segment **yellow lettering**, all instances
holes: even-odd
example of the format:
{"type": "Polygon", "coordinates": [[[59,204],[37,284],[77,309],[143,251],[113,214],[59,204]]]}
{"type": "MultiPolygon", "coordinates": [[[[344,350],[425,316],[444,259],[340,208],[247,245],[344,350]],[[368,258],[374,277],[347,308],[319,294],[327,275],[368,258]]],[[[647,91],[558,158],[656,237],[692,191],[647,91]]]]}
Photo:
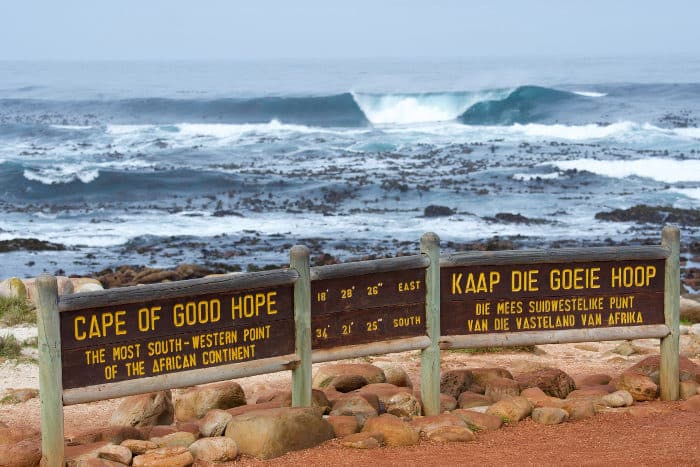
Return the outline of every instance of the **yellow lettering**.
{"type": "Polygon", "coordinates": [[[458,274],[453,273],[452,276],[452,293],[453,295],[458,293],[461,294],[463,293],[461,287],[462,273],[458,273],[458,274]]]}
{"type": "Polygon", "coordinates": [[[276,301],[272,298],[276,297],[277,293],[276,291],[272,291],[267,293],[267,313],[268,315],[272,315],[277,314],[278,310],[273,307],[276,303],[276,301]]]}
{"type": "Polygon", "coordinates": [[[74,335],[75,339],[79,341],[83,340],[87,337],[86,332],[79,329],[79,324],[85,325],[86,323],[86,318],[83,316],[78,316],[74,318],[74,335]]]}

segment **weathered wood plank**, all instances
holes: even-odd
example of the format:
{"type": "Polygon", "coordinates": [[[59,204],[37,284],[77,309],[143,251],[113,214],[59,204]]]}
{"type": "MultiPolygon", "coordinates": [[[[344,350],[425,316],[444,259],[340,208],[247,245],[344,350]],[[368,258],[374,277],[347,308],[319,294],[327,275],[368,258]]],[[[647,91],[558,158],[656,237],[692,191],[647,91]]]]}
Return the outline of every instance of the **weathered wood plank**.
{"type": "Polygon", "coordinates": [[[57,280],[54,276],[41,275],[37,281],[37,301],[36,299],[38,326],[39,368],[39,380],[41,404],[42,450],[42,465],[49,467],[56,467],[63,466],[64,460],[64,420],[63,416],[61,351],[59,315],[57,307],[58,297],[57,280]]]}
{"type": "Polygon", "coordinates": [[[332,314],[324,314],[312,317],[312,349],[330,348],[360,344],[379,340],[381,341],[399,338],[419,336],[425,335],[426,324],[425,317],[425,301],[414,303],[409,303],[405,305],[377,307],[332,314]]]}
{"type": "Polygon", "coordinates": [[[662,236],[662,245],[672,251],[665,264],[665,283],[664,306],[665,322],[671,333],[661,339],[660,352],[660,395],[662,400],[679,400],[679,343],[680,333],[679,329],[680,317],[680,268],[679,263],[680,233],[677,227],[668,226],[663,229],[662,236]]]}
{"type": "Polygon", "coordinates": [[[562,248],[558,249],[536,250],[498,251],[485,252],[481,251],[460,252],[441,257],[440,263],[442,267],[459,266],[488,265],[495,266],[499,265],[520,264],[524,265],[544,263],[571,262],[612,261],[666,259],[670,254],[669,249],[663,246],[631,246],[627,247],[562,248]]]}
{"type": "Polygon", "coordinates": [[[374,342],[328,349],[321,349],[312,351],[312,359],[313,363],[317,363],[333,361],[351,358],[357,358],[372,355],[377,355],[414,350],[419,350],[424,349],[430,345],[430,339],[426,336],[420,336],[391,340],[374,342]]]}
{"type": "Polygon", "coordinates": [[[292,371],[292,406],[297,407],[307,407],[311,405],[312,399],[312,369],[311,350],[312,346],[311,335],[311,289],[309,255],[309,250],[306,246],[293,246],[290,252],[290,267],[297,271],[298,279],[294,286],[295,352],[301,363],[292,371]]]}
{"type": "Polygon", "coordinates": [[[427,293],[425,310],[426,316],[426,332],[430,340],[430,345],[421,351],[421,394],[425,415],[439,415],[440,411],[440,356],[439,341],[441,330],[441,301],[440,297],[441,287],[440,283],[441,279],[439,262],[440,254],[440,239],[435,233],[426,233],[421,238],[420,243],[421,253],[427,257],[430,262],[425,275],[427,293]]]}
{"type": "Polygon", "coordinates": [[[264,271],[252,273],[245,273],[148,285],[128,287],[61,296],[58,307],[61,312],[89,308],[93,308],[181,297],[210,294],[227,293],[239,290],[264,288],[292,284],[297,280],[298,275],[293,269],[264,271]]]}
{"type": "Polygon", "coordinates": [[[497,346],[501,347],[567,343],[614,340],[623,340],[647,338],[661,338],[670,334],[670,328],[663,324],[628,327],[600,328],[551,331],[531,331],[508,333],[452,336],[443,336],[440,340],[440,348],[445,349],[476,348],[497,346]]]}
{"type": "Polygon", "coordinates": [[[318,266],[311,268],[311,281],[342,278],[362,275],[420,268],[426,268],[430,261],[425,257],[421,255],[413,255],[411,256],[406,256],[365,261],[347,263],[322,266],[318,266]]]}
{"type": "Polygon", "coordinates": [[[292,370],[300,363],[295,353],[282,356],[227,365],[160,375],[146,378],[104,384],[81,388],[63,390],[63,405],[72,405],[156,391],[196,385],[288,370],[292,370]]]}
{"type": "Polygon", "coordinates": [[[325,314],[335,314],[338,318],[340,313],[345,314],[349,311],[420,302],[424,302],[425,296],[425,268],[416,268],[351,276],[333,279],[316,280],[311,283],[312,315],[315,318],[325,314]]]}

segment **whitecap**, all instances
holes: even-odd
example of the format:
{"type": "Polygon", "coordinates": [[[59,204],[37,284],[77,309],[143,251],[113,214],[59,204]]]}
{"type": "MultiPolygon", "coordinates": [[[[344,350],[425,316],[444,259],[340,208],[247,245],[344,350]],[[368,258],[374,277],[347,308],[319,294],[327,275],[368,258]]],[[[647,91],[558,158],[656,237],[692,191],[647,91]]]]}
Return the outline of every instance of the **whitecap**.
{"type": "Polygon", "coordinates": [[[539,124],[515,124],[510,127],[511,131],[516,132],[532,137],[540,137],[573,140],[581,140],[600,139],[618,137],[632,132],[639,128],[639,125],[628,121],[605,125],[590,124],[582,125],[571,125],[555,124],[551,125],[539,124]]]}
{"type": "Polygon", "coordinates": [[[85,184],[91,183],[99,177],[99,170],[94,168],[87,168],[81,165],[66,164],[62,166],[42,168],[40,169],[24,169],[23,174],[24,178],[31,181],[35,181],[46,185],[65,184],[73,182],[77,180],[85,184]]]}
{"type": "Polygon", "coordinates": [[[648,178],[665,183],[688,182],[700,181],[700,160],[682,160],[652,157],[643,159],[623,160],[612,160],[580,159],[564,161],[553,161],[546,164],[554,166],[560,170],[573,170],[585,171],[600,175],[615,178],[623,178],[633,176],[648,178]]]}
{"type": "Polygon", "coordinates": [[[55,129],[74,130],[89,130],[94,128],[93,126],[89,125],[66,125],[52,124],[54,125],[50,125],[50,127],[55,129]]]}
{"type": "Polygon", "coordinates": [[[154,125],[134,125],[114,124],[110,124],[106,126],[106,133],[112,135],[118,135],[118,136],[144,132],[156,130],[158,127],[154,125]]]}
{"type": "Polygon", "coordinates": [[[604,93],[592,91],[571,91],[575,94],[586,97],[598,98],[607,96],[607,93],[604,93]]]}
{"type": "Polygon", "coordinates": [[[405,94],[375,94],[353,93],[353,98],[368,120],[374,124],[403,124],[450,121],[455,119],[465,112],[468,108],[477,103],[485,100],[501,98],[508,94],[508,91],[493,91],[480,93],[449,92],[439,93],[405,94]]]}
{"type": "Polygon", "coordinates": [[[676,188],[671,191],[673,191],[682,194],[682,195],[693,199],[700,200],[700,188],[676,188]]]}

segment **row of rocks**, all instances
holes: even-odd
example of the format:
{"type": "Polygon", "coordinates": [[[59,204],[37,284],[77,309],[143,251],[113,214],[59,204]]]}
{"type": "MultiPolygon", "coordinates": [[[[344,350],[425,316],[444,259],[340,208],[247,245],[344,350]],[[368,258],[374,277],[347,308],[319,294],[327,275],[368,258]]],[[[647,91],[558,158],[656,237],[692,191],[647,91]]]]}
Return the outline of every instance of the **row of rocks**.
{"type": "MultiPolygon", "coordinates": [[[[32,303],[36,297],[36,278],[22,279],[14,277],[0,281],[0,296],[8,298],[19,298],[27,300],[32,303]]],[[[63,276],[57,276],[58,295],[67,295],[80,292],[87,292],[99,290],[103,290],[103,286],[98,280],[91,278],[71,278],[63,276]]]]}
{"type": "MultiPolygon", "coordinates": [[[[190,264],[183,264],[172,270],[140,267],[123,266],[114,270],[108,269],[95,274],[94,277],[75,277],[57,276],[59,295],[64,295],[81,292],[87,292],[111,288],[200,278],[212,275],[213,271],[201,266],[190,264]]],[[[10,298],[25,298],[31,301],[36,295],[36,278],[21,279],[13,277],[0,281],[0,296],[10,298]]]]}
{"type": "MultiPolygon", "coordinates": [[[[657,398],[660,359],[658,355],[648,357],[614,378],[603,374],[587,376],[576,381],[560,369],[547,368],[514,375],[504,368],[460,368],[444,371],[441,377],[441,415],[423,416],[420,393],[401,366],[392,363],[366,364],[331,364],[318,368],[313,379],[313,401],[311,407],[291,408],[291,391],[273,391],[259,397],[251,404],[239,384],[229,381],[171,391],[142,394],[124,398],[113,414],[108,428],[81,434],[67,440],[66,454],[68,466],[188,466],[195,462],[222,462],[234,460],[240,453],[267,460],[293,450],[309,448],[336,437],[342,446],[365,449],[387,446],[408,446],[425,439],[437,442],[465,442],[475,440],[478,433],[498,429],[504,424],[514,424],[528,417],[537,423],[549,425],[593,417],[598,412],[632,410],[635,402],[657,398]]],[[[0,458],[5,466],[36,466],[41,455],[38,433],[0,426],[0,458]]],[[[700,410],[700,369],[690,360],[682,358],[680,369],[681,395],[687,410],[700,410]]]]}

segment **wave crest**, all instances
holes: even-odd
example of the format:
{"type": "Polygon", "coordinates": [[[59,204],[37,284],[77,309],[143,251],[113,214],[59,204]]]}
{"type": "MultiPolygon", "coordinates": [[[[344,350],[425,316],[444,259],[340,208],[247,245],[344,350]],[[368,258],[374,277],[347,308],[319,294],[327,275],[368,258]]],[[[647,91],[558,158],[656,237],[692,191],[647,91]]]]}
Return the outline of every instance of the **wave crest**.
{"type": "Polygon", "coordinates": [[[504,93],[497,91],[482,93],[457,92],[437,93],[401,94],[372,94],[354,93],[353,97],[368,120],[375,124],[388,124],[393,123],[402,124],[448,121],[454,120],[467,110],[471,106],[484,99],[493,98],[504,93]]]}

